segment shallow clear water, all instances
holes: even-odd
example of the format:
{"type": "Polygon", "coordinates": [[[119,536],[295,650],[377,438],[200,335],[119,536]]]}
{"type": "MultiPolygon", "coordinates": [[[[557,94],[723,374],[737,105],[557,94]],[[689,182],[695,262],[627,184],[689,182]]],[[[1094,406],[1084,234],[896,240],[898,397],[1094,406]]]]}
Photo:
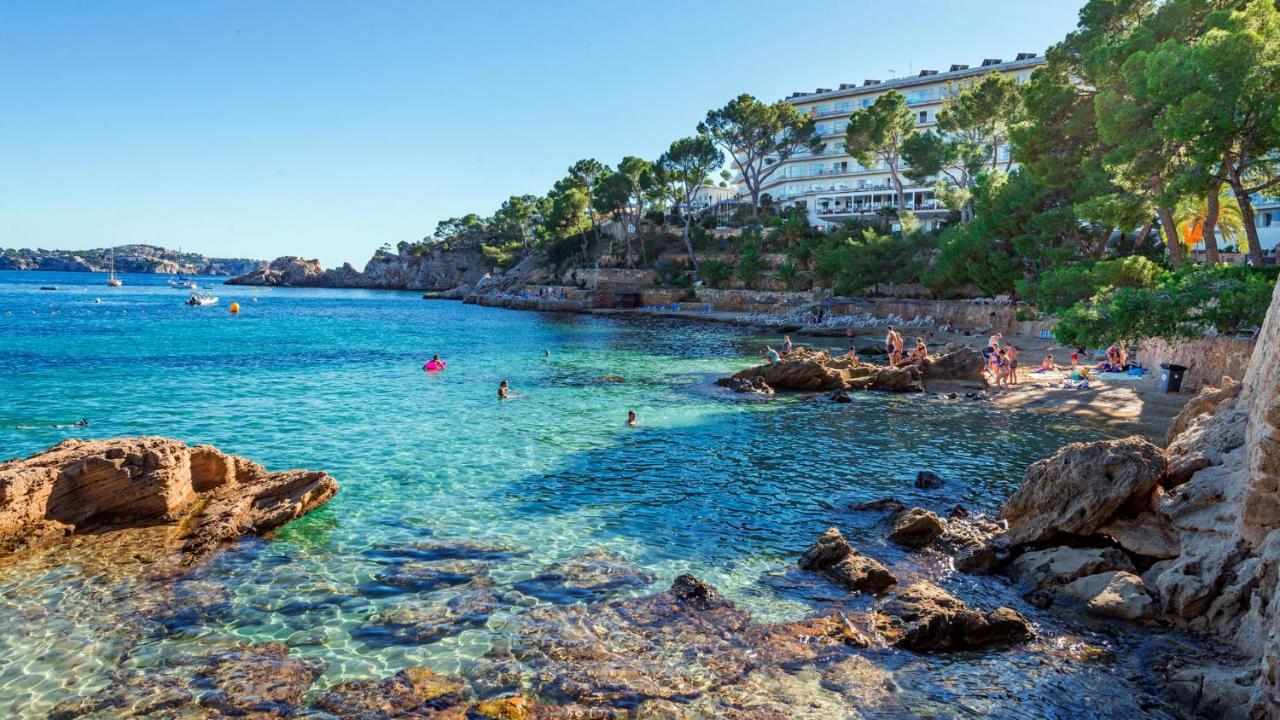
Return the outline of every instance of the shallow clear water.
{"type": "MultiPolygon", "coordinates": [[[[1018,483],[1025,465],[1068,441],[1113,435],[1116,431],[1065,418],[1002,411],[980,404],[868,393],[845,405],[799,395],[762,403],[738,402],[709,386],[713,376],[752,363],[761,341],[733,328],[652,320],[526,313],[421,299],[416,293],[217,287],[218,306],[192,309],[157,276],[126,276],[124,288],[108,289],[100,275],[0,272],[0,457],[27,455],[66,438],[159,434],[247,456],[273,469],[304,467],[328,470],[343,488],[328,506],[283,529],[272,542],[248,541],[202,568],[190,582],[222,585],[230,595],[222,613],[175,623],[127,652],[133,667],[241,639],[278,639],[330,662],[321,684],[384,675],[411,664],[459,672],[504,633],[502,613],[485,625],[425,646],[376,642],[362,630],[377,613],[424,600],[409,591],[371,591],[392,561],[384,550],[436,538],[505,544],[518,553],[490,571],[499,588],[526,581],[552,562],[604,547],[652,571],[657,581],[635,593],[663,589],[680,572],[692,571],[763,618],[796,618],[808,611],[810,600],[771,581],[825,528],[835,523],[866,551],[909,565],[916,561],[885,545],[874,515],[848,512],[848,504],[891,495],[941,510],[957,504],[989,511],[1018,483]],[[943,490],[915,491],[910,482],[919,469],[932,469],[948,481],[943,490]],[[430,376],[420,368],[433,352],[449,361],[448,371],[430,376]],[[508,379],[519,397],[502,403],[495,396],[500,379],[508,379]],[[638,412],[640,427],[625,427],[626,410],[638,412]],[[88,429],[54,428],[85,417],[88,429]]],[[[31,559],[0,570],[0,715],[38,717],[66,696],[100,688],[135,630],[119,621],[137,596],[127,583],[76,566],[46,567],[31,559]]],[[[921,711],[962,718],[1025,705],[1048,717],[1064,692],[1101,700],[1094,718],[1137,714],[1134,692],[1117,672],[1095,664],[1049,670],[1031,654],[989,655],[946,677],[947,660],[903,660],[898,683],[921,711]],[[1017,692],[993,692],[992,676],[1017,692]]],[[[1038,619],[1049,637],[1068,630],[1028,607],[998,581],[956,577],[949,581],[968,601],[1010,603],[1038,619]]]]}

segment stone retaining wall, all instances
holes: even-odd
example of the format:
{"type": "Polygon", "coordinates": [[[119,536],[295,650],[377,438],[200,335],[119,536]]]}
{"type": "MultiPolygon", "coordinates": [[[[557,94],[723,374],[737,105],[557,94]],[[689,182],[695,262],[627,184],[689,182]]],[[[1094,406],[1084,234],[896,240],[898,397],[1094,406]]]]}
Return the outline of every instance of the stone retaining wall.
{"type": "Polygon", "coordinates": [[[1172,343],[1157,339],[1142,341],[1138,360],[1148,369],[1155,369],[1162,363],[1180,364],[1188,368],[1182,387],[1183,391],[1195,391],[1204,386],[1217,387],[1221,385],[1221,378],[1225,375],[1237,380],[1244,378],[1251,354],[1256,342],[1252,340],[1221,337],[1172,343]]]}

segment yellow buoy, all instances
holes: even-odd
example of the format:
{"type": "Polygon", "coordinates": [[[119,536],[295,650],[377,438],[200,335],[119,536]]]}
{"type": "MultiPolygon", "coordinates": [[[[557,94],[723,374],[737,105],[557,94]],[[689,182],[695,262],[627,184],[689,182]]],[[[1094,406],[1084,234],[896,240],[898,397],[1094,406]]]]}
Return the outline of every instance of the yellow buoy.
{"type": "Polygon", "coordinates": [[[230,303],[230,314],[236,314],[240,311],[240,307],[238,303],[230,303]]]}

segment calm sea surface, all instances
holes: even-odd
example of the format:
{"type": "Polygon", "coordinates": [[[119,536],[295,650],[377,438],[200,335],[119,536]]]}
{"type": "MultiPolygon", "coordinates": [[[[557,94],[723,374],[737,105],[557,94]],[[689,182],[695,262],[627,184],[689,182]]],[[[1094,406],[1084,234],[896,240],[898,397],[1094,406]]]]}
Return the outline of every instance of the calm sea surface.
{"type": "MultiPolygon", "coordinates": [[[[238,640],[280,640],[329,662],[320,684],[382,676],[412,664],[459,672],[503,635],[500,621],[427,644],[377,643],[364,631],[371,617],[412,599],[407,593],[369,591],[387,569],[385,548],[443,539],[502,544],[517,551],[490,574],[499,587],[516,586],[554,562],[604,548],[653,572],[655,583],[632,594],[664,589],[677,574],[692,571],[762,618],[791,619],[811,610],[807,600],[770,582],[826,527],[838,524],[862,550],[894,562],[914,562],[884,543],[878,516],[848,512],[848,504],[892,495],[933,508],[993,509],[1018,482],[1026,465],[1068,441],[1111,436],[1115,431],[1052,415],[1000,412],[986,405],[868,393],[845,405],[797,395],[763,403],[737,402],[709,386],[715,376],[750,364],[764,340],[730,328],[653,320],[526,313],[421,299],[416,293],[229,287],[201,278],[222,300],[214,307],[192,308],[158,276],[125,276],[124,288],[107,289],[100,274],[0,272],[0,458],[28,455],[66,438],[159,434],[247,456],[273,469],[320,468],[337,476],[343,490],[328,506],[287,527],[272,542],[247,541],[199,571],[199,581],[226,588],[227,611],[178,624],[122,656],[119,617],[133,601],[114,578],[77,567],[45,567],[22,562],[0,570],[0,716],[40,717],[61,699],[99,689],[119,662],[138,667],[238,640]],[[947,479],[943,490],[915,491],[910,481],[923,468],[947,479]],[[426,375],[421,364],[436,352],[449,362],[447,372],[426,375]],[[500,403],[495,387],[507,378],[519,398],[500,403]],[[82,418],[92,421],[88,429],[56,428],[82,418]],[[641,426],[625,427],[626,411],[634,409],[641,426]]],[[[1122,671],[1105,663],[1054,663],[1017,651],[966,659],[906,663],[896,672],[907,703],[937,716],[1053,716],[1087,698],[1092,709],[1062,717],[1134,717],[1145,713],[1122,671]]],[[[945,575],[943,582],[972,603],[1008,603],[1034,617],[1046,637],[1075,632],[1106,648],[1114,642],[1035,611],[997,580],[945,575]]]]}

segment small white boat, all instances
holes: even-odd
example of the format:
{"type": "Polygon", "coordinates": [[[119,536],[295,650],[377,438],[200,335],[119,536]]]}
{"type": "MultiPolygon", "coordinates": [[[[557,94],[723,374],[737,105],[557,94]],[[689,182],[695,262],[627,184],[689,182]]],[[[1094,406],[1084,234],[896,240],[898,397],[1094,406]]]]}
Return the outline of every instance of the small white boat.
{"type": "Polygon", "coordinates": [[[193,306],[208,306],[216,304],[219,298],[208,293],[200,294],[193,293],[185,302],[185,304],[193,306]]]}
{"type": "Polygon", "coordinates": [[[114,270],[114,248],[110,248],[110,266],[109,277],[106,284],[110,287],[122,287],[122,281],[116,277],[114,270]]]}

